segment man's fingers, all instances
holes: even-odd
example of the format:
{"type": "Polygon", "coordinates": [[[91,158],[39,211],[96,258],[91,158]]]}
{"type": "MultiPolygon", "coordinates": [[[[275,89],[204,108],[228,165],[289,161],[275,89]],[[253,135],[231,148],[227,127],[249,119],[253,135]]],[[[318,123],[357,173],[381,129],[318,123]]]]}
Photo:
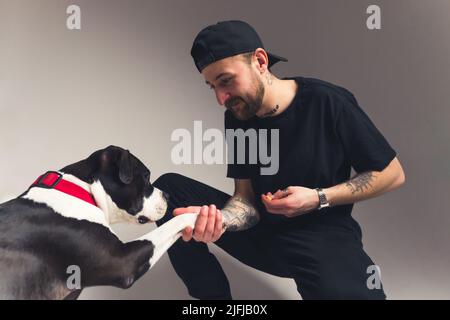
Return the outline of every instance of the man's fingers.
{"type": "Polygon", "coordinates": [[[202,241],[203,236],[207,222],[208,218],[208,206],[202,206],[199,214],[196,220],[193,236],[196,241],[202,241]]]}
{"type": "Polygon", "coordinates": [[[281,190],[277,190],[273,196],[273,198],[278,199],[282,198],[284,195],[284,194],[281,190]]]}
{"type": "Polygon", "coordinates": [[[224,230],[223,229],[223,225],[222,214],[220,210],[217,210],[216,215],[216,219],[215,223],[213,236],[212,238],[212,242],[214,242],[218,240],[221,236],[224,230]]]}
{"type": "Polygon", "coordinates": [[[216,215],[217,211],[215,205],[210,205],[208,214],[207,223],[205,229],[205,230],[202,241],[206,242],[210,242],[212,239],[214,231],[214,229],[216,221],[216,215]]]}
{"type": "Polygon", "coordinates": [[[282,189],[284,190],[276,190],[278,191],[274,194],[273,198],[276,199],[281,199],[287,196],[288,196],[289,192],[288,194],[287,189],[282,189]]]}
{"type": "Polygon", "coordinates": [[[199,206],[190,206],[188,207],[183,207],[177,208],[173,210],[173,215],[175,216],[186,213],[197,213],[200,211],[201,207],[199,206]]]}
{"type": "Polygon", "coordinates": [[[192,239],[192,235],[193,231],[191,227],[187,227],[183,230],[182,237],[185,242],[186,240],[186,242],[191,240],[192,239]]]}
{"type": "Polygon", "coordinates": [[[274,209],[286,210],[289,209],[290,201],[291,200],[287,198],[283,198],[281,199],[274,199],[271,201],[267,203],[267,208],[274,209]]]}
{"type": "Polygon", "coordinates": [[[284,199],[274,199],[270,201],[265,201],[264,204],[268,212],[276,214],[286,214],[290,208],[290,199],[286,198],[282,198],[284,199]]]}
{"type": "Polygon", "coordinates": [[[194,228],[188,227],[183,230],[182,237],[184,241],[189,241],[193,238],[197,241],[208,242],[215,241],[221,236],[222,232],[222,215],[218,215],[218,211],[214,204],[209,206],[193,206],[176,208],[173,212],[173,215],[176,216],[187,213],[198,213],[194,228]]]}
{"type": "Polygon", "coordinates": [[[266,203],[267,203],[275,199],[282,199],[288,196],[289,194],[287,191],[287,189],[282,189],[284,190],[277,190],[274,195],[270,192],[265,193],[267,194],[262,194],[261,197],[263,202],[266,203]]]}

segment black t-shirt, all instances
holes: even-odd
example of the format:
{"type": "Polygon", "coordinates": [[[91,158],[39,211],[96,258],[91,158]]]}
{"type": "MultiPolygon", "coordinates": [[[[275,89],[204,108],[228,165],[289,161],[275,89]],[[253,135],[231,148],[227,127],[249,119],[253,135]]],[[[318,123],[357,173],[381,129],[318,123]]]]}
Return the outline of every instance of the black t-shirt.
{"type": "Polygon", "coordinates": [[[352,166],[356,172],[381,171],[395,158],[396,153],[361,108],[352,93],[343,88],[321,80],[310,78],[297,77],[287,79],[294,79],[298,85],[297,93],[290,105],[281,113],[275,116],[263,118],[254,117],[246,121],[237,120],[230,111],[225,111],[225,129],[232,129],[267,129],[279,129],[279,169],[275,175],[261,175],[261,167],[267,167],[271,165],[263,165],[258,160],[256,164],[248,164],[249,143],[246,144],[247,164],[238,164],[236,157],[233,164],[228,164],[227,177],[241,179],[251,179],[259,211],[263,222],[274,223],[286,222],[290,223],[304,219],[309,215],[350,216],[353,204],[332,207],[291,218],[268,213],[260,199],[260,195],[290,186],[301,186],[311,188],[327,188],[347,181],[350,177],[352,166]]]}

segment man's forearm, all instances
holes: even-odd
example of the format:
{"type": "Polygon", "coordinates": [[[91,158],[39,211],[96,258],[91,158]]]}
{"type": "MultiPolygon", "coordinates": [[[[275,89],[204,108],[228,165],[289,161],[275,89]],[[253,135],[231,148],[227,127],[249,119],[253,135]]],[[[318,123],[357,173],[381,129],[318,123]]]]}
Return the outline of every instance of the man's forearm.
{"type": "Polygon", "coordinates": [[[377,180],[378,176],[376,172],[371,171],[358,174],[346,182],[323,190],[324,191],[331,206],[341,205],[346,204],[355,203],[369,198],[375,196],[375,195],[380,187],[377,180]]]}
{"type": "Polygon", "coordinates": [[[390,172],[390,167],[386,170],[380,171],[371,171],[358,174],[346,182],[324,190],[328,200],[332,206],[354,203],[367,199],[375,197],[392,190],[396,188],[402,184],[404,180],[404,176],[399,176],[390,172]]]}
{"type": "Polygon", "coordinates": [[[241,196],[235,195],[230,199],[221,211],[223,219],[223,224],[227,231],[240,231],[248,229],[254,226],[258,223],[260,218],[259,214],[254,205],[241,196]]]}

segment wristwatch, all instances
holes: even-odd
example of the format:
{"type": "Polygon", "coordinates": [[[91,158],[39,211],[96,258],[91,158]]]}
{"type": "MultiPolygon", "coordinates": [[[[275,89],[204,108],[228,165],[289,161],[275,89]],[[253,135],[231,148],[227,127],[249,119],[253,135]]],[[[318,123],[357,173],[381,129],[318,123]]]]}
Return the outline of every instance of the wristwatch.
{"type": "Polygon", "coordinates": [[[330,206],[330,203],[329,203],[325,194],[321,188],[316,188],[315,190],[317,191],[319,198],[319,205],[318,210],[320,210],[322,209],[330,206]]]}

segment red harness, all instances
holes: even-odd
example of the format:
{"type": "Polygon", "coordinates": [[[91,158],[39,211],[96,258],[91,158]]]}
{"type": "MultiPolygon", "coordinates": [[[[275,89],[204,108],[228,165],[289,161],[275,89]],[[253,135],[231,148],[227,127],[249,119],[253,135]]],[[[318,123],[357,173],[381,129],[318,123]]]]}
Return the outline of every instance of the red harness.
{"type": "Polygon", "coordinates": [[[72,196],[78,198],[95,206],[96,204],[92,194],[87,191],[83,188],[76,184],[72,182],[62,179],[63,175],[57,172],[53,171],[47,171],[46,173],[38,177],[34,183],[29,187],[37,187],[49,189],[54,189],[72,196]]]}

